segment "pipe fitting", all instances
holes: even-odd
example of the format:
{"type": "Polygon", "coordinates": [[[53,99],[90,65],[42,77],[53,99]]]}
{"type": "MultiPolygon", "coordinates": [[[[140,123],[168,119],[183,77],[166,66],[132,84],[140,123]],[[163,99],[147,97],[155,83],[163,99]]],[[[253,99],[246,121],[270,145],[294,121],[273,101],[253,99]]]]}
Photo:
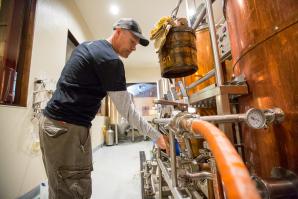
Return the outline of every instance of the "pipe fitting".
{"type": "Polygon", "coordinates": [[[194,179],[193,178],[201,180],[202,179],[208,179],[212,180],[213,178],[213,174],[209,172],[204,171],[195,173],[191,173],[187,171],[186,170],[185,176],[188,178],[194,179]]]}

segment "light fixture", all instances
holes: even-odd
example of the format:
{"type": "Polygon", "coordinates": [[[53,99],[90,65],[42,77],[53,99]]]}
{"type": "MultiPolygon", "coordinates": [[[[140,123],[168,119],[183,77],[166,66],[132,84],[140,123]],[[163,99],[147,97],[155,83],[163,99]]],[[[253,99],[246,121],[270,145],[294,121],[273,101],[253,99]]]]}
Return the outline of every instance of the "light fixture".
{"type": "Polygon", "coordinates": [[[119,13],[119,6],[115,4],[111,4],[113,5],[110,5],[110,13],[113,15],[118,15],[119,13]]]}
{"type": "Polygon", "coordinates": [[[188,9],[187,12],[189,18],[190,18],[195,14],[195,10],[191,8],[192,9],[188,9]]]}
{"type": "Polygon", "coordinates": [[[196,108],[194,107],[190,107],[189,105],[188,109],[188,113],[192,113],[190,114],[196,113],[196,108]]]}

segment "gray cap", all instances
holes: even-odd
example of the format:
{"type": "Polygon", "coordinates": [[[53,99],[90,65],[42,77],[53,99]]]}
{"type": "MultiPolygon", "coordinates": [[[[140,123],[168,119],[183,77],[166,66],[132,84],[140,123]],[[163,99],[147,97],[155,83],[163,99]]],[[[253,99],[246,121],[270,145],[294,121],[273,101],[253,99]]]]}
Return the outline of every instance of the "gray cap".
{"type": "Polygon", "coordinates": [[[136,21],[131,18],[120,18],[113,26],[114,31],[116,27],[117,27],[129,30],[136,36],[140,39],[140,41],[139,43],[143,46],[148,46],[149,42],[142,34],[141,28],[140,27],[136,21]]]}

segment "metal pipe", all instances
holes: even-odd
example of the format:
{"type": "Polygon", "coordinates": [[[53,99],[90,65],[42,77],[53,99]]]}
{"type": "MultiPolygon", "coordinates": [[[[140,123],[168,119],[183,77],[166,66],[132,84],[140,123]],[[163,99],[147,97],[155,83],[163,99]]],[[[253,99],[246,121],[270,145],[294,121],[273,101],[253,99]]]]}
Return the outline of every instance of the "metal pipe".
{"type": "Polygon", "coordinates": [[[160,88],[161,84],[160,86],[161,79],[160,81],[156,81],[157,91],[157,99],[161,99],[160,92],[161,94],[161,89],[160,91],[161,87],[160,88]]]}
{"type": "Polygon", "coordinates": [[[188,90],[193,88],[199,84],[200,84],[206,81],[215,75],[215,69],[211,69],[213,70],[209,71],[206,75],[192,83],[187,87],[185,88],[188,90]]]}
{"type": "Polygon", "coordinates": [[[174,187],[169,174],[167,168],[166,168],[161,160],[162,159],[157,158],[158,167],[161,169],[163,175],[165,180],[169,187],[175,199],[190,199],[188,198],[182,197],[182,196],[178,190],[177,187],[174,187]]]}
{"type": "Polygon", "coordinates": [[[120,112],[116,111],[116,115],[115,128],[115,144],[118,145],[118,140],[119,142],[118,135],[118,126],[119,120],[118,122],[119,118],[119,113],[120,112]]]}
{"type": "MultiPolygon", "coordinates": [[[[242,113],[244,114],[233,114],[219,115],[201,116],[197,115],[196,119],[197,118],[204,121],[216,123],[232,123],[245,121],[246,123],[247,119],[247,113],[242,113]]],[[[266,118],[267,123],[270,123],[274,121],[278,122],[282,122],[284,118],[284,112],[279,108],[275,108],[271,109],[268,109],[263,111],[266,118]]],[[[174,119],[172,118],[158,118],[154,119],[153,118],[153,123],[163,124],[167,124],[171,122],[174,119]]]]}
{"type": "Polygon", "coordinates": [[[229,123],[245,121],[246,119],[246,114],[228,114],[226,115],[219,115],[205,116],[201,116],[199,119],[204,121],[218,123],[229,123]]]}
{"type": "Polygon", "coordinates": [[[168,132],[164,127],[165,126],[161,126],[160,124],[159,129],[160,131],[166,135],[170,134],[168,132]]]}
{"type": "Polygon", "coordinates": [[[195,198],[202,198],[202,197],[196,190],[192,190],[191,193],[195,198]]]}
{"type": "Polygon", "coordinates": [[[202,172],[195,173],[191,173],[187,171],[186,172],[186,176],[190,178],[206,179],[208,179],[212,180],[213,178],[213,174],[209,172],[204,171],[202,172]]]}
{"type": "Polygon", "coordinates": [[[153,123],[158,124],[166,124],[171,123],[169,122],[173,119],[171,118],[154,118],[152,121],[153,123]]]}
{"type": "Polygon", "coordinates": [[[209,155],[204,154],[200,154],[200,155],[195,158],[195,159],[198,163],[205,162],[206,159],[209,159],[209,155]]]}
{"type": "MultiPolygon", "coordinates": [[[[118,136],[118,126],[116,122],[115,127],[115,143],[117,146],[119,141],[118,136]]],[[[118,116],[118,111],[117,114],[118,116]]]]}
{"type": "Polygon", "coordinates": [[[176,7],[175,8],[172,12],[171,14],[173,18],[176,18],[177,14],[179,10],[180,5],[182,2],[182,0],[179,0],[177,3],[176,7]]]}
{"type": "MultiPolygon", "coordinates": [[[[235,127],[235,140],[237,145],[241,145],[242,141],[241,138],[241,134],[239,124],[237,124],[239,123],[235,124],[234,129],[235,127]]],[[[243,160],[245,161],[244,152],[243,148],[241,147],[237,147],[237,150],[243,160]]],[[[232,107],[232,113],[237,114],[237,109],[236,104],[233,104],[232,107]]]]}
{"type": "Polygon", "coordinates": [[[164,165],[161,159],[159,158],[157,158],[158,167],[161,169],[162,173],[164,176],[164,178],[166,182],[169,186],[170,187],[172,187],[172,184],[169,172],[168,171],[164,165]]]}
{"type": "Polygon", "coordinates": [[[194,29],[195,30],[203,20],[206,14],[206,8],[204,5],[204,7],[198,15],[193,25],[192,24],[192,29],[194,29]]]}
{"type": "Polygon", "coordinates": [[[241,158],[229,140],[224,133],[211,123],[204,121],[196,119],[178,118],[176,121],[177,128],[181,128],[190,132],[202,135],[208,143],[210,149],[216,161],[218,168],[219,172],[221,175],[223,183],[224,183],[228,198],[233,198],[242,199],[246,198],[255,199],[261,199],[251,179],[248,171],[246,167],[241,158]]]}
{"type": "MultiPolygon", "coordinates": [[[[221,123],[238,122],[245,121],[246,119],[246,114],[230,114],[226,115],[220,115],[202,116],[198,116],[199,119],[205,121],[217,123],[221,123]]],[[[170,123],[173,118],[155,118],[154,120],[153,118],[153,123],[163,124],[167,124],[170,123]]]]}
{"type": "Polygon", "coordinates": [[[187,154],[189,159],[193,159],[193,154],[191,146],[191,143],[189,138],[184,138],[185,146],[186,146],[187,154]]]}
{"type": "Polygon", "coordinates": [[[211,41],[212,45],[213,55],[215,65],[216,77],[217,86],[221,86],[223,83],[223,75],[219,57],[219,53],[217,44],[216,35],[215,25],[214,20],[212,6],[211,0],[205,0],[207,10],[208,24],[210,32],[211,41]]]}
{"type": "Polygon", "coordinates": [[[178,85],[180,89],[181,93],[183,97],[187,97],[188,96],[183,83],[182,81],[178,81],[178,85]]]}
{"type": "Polygon", "coordinates": [[[171,129],[170,131],[169,137],[170,145],[170,150],[171,166],[171,175],[172,183],[173,187],[177,187],[177,178],[176,161],[176,156],[175,143],[174,138],[175,140],[174,133],[171,129]]]}
{"type": "Polygon", "coordinates": [[[217,199],[224,199],[223,192],[223,187],[221,181],[222,183],[221,177],[216,166],[216,162],[214,158],[211,158],[209,159],[210,169],[213,176],[213,180],[212,182],[214,198],[217,199]]]}
{"type": "MultiPolygon", "coordinates": [[[[162,199],[162,175],[160,167],[158,165],[157,170],[158,175],[159,179],[159,182],[158,187],[159,187],[158,191],[159,189],[158,199],[162,199]]],[[[161,157],[161,150],[158,146],[157,153],[157,158],[160,159],[161,157]]]]}

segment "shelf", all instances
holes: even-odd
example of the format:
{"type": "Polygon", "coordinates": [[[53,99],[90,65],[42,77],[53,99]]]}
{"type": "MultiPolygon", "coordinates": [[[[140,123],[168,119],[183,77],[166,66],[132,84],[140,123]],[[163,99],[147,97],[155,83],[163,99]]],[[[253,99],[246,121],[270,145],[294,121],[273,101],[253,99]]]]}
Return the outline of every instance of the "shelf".
{"type": "Polygon", "coordinates": [[[192,94],[189,98],[190,104],[196,104],[205,103],[206,100],[209,101],[216,97],[216,96],[228,94],[230,96],[236,96],[248,94],[248,89],[247,85],[224,85],[217,87],[214,84],[207,87],[196,93],[192,94]]]}
{"type": "Polygon", "coordinates": [[[189,106],[185,103],[178,102],[165,100],[159,99],[161,100],[153,100],[154,105],[155,104],[168,105],[178,106],[181,107],[185,107],[189,106]]]}

